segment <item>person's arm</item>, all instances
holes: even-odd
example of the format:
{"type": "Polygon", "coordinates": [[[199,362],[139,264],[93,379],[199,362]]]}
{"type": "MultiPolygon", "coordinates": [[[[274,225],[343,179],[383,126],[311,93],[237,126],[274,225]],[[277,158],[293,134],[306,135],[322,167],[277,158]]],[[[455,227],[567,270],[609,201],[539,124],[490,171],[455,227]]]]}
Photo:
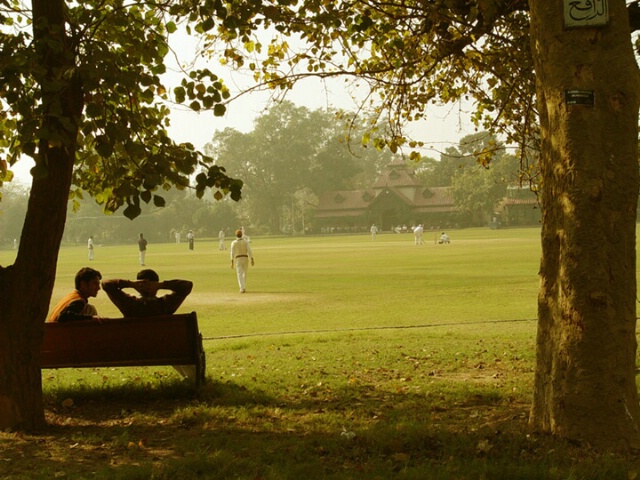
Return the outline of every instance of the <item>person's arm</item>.
{"type": "Polygon", "coordinates": [[[123,291],[124,288],[136,288],[132,285],[136,283],[129,280],[119,279],[112,279],[108,280],[103,280],[101,283],[102,288],[114,305],[126,316],[130,306],[136,301],[136,297],[123,291]]]}
{"type": "Polygon", "coordinates": [[[191,292],[193,287],[193,282],[186,280],[164,280],[166,281],[157,282],[157,290],[169,290],[173,293],[184,297],[188,296],[191,292]]]}
{"type": "Polygon", "coordinates": [[[178,309],[185,299],[191,292],[194,284],[190,281],[184,280],[165,280],[167,281],[158,282],[158,290],[170,290],[170,293],[159,298],[163,304],[162,310],[164,314],[173,314],[178,309]]]}
{"type": "Polygon", "coordinates": [[[234,260],[236,244],[235,241],[231,243],[230,253],[231,265],[232,270],[234,267],[234,260]]]}
{"type": "Polygon", "coordinates": [[[247,252],[251,262],[251,265],[254,266],[255,264],[254,259],[251,248],[249,242],[247,242],[247,252]]]}
{"type": "Polygon", "coordinates": [[[86,306],[86,302],[81,300],[76,300],[67,305],[57,318],[57,322],[69,322],[73,321],[86,320],[94,318],[93,315],[88,315],[83,313],[86,306]]]}

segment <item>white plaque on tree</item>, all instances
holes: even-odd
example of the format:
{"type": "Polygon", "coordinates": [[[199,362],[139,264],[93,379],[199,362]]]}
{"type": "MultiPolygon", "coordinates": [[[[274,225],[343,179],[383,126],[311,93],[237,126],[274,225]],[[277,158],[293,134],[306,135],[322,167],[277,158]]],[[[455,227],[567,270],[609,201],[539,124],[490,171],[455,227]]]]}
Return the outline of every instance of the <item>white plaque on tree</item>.
{"type": "Polygon", "coordinates": [[[566,27],[586,27],[607,25],[609,19],[608,12],[608,0],[564,0],[564,22],[566,27]]]}

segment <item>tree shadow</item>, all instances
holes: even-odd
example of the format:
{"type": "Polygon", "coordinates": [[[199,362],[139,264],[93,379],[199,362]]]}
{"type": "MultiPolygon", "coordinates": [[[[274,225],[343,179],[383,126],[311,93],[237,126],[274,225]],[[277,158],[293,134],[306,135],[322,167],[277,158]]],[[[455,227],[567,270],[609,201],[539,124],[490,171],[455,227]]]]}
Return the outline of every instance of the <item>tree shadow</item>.
{"type": "MultiPolygon", "coordinates": [[[[6,478],[47,478],[64,473],[65,478],[154,479],[230,478],[273,479],[321,478],[325,479],[376,478],[546,478],[552,467],[555,476],[568,472],[578,473],[572,459],[579,458],[584,464],[583,471],[593,467],[597,459],[582,452],[576,457],[576,446],[532,434],[527,427],[527,405],[496,395],[493,390],[478,388],[469,393],[462,387],[453,401],[442,396],[406,391],[388,392],[371,385],[354,384],[335,389],[311,389],[296,396],[273,396],[259,388],[250,388],[230,381],[218,382],[209,380],[199,391],[180,381],[154,385],[112,386],[99,389],[60,389],[47,407],[49,427],[38,435],[0,434],[0,451],[6,478]],[[73,398],[73,404],[63,405],[65,394],[73,398]]],[[[613,478],[630,464],[622,459],[600,468],[604,473],[589,478],[613,478]]]]}

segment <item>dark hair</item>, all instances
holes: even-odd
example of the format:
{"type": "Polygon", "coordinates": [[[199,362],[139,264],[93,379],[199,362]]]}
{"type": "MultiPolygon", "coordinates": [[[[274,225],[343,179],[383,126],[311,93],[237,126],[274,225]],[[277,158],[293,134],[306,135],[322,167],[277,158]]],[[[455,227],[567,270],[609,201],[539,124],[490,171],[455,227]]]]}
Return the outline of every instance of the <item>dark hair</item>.
{"type": "Polygon", "coordinates": [[[88,267],[84,267],[78,271],[75,277],[75,289],[79,290],[82,282],[89,282],[95,278],[102,279],[102,276],[100,272],[92,268],[88,267]]]}
{"type": "Polygon", "coordinates": [[[146,280],[159,282],[159,277],[157,273],[153,270],[151,269],[144,269],[137,273],[137,280],[146,280]]]}

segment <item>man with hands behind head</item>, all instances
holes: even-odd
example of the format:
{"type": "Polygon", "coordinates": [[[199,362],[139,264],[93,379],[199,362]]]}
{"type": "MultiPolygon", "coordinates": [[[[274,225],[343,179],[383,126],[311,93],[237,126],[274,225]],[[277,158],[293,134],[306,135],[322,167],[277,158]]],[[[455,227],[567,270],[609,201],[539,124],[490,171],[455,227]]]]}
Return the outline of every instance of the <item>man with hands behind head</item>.
{"type": "Polygon", "coordinates": [[[193,285],[192,281],[182,280],[170,280],[160,281],[157,273],[150,269],[145,269],[138,272],[136,280],[115,279],[105,280],[101,283],[103,290],[125,317],[143,317],[173,314],[191,292],[193,285]],[[135,290],[139,295],[137,296],[129,294],[122,290],[127,288],[135,290]],[[167,290],[171,292],[161,296],[157,296],[158,290],[167,290]]]}
{"type": "MultiPolygon", "coordinates": [[[[110,299],[125,317],[147,317],[173,314],[191,292],[193,285],[192,281],[182,280],[173,280],[159,281],[159,276],[154,270],[145,269],[138,272],[136,280],[113,279],[102,281],[102,288],[110,299]],[[139,296],[131,295],[122,290],[129,287],[137,292],[139,296]],[[158,290],[169,290],[169,293],[162,296],[157,296],[158,290]]],[[[195,378],[196,372],[195,365],[175,365],[172,367],[185,377],[195,378]]]]}

